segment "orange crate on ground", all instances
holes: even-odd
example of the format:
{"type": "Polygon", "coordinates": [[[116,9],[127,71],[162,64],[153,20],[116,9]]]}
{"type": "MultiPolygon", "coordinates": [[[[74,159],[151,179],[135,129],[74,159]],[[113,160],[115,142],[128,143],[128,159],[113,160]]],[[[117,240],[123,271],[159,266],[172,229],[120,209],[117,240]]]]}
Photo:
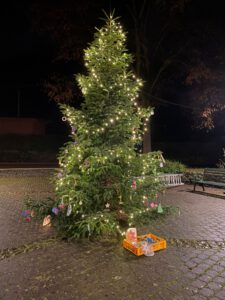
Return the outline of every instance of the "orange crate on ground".
{"type": "MultiPolygon", "coordinates": [[[[166,240],[163,239],[157,236],[150,233],[145,235],[139,236],[137,237],[137,241],[140,242],[144,240],[144,239],[148,237],[152,238],[152,239],[156,242],[152,244],[154,252],[159,250],[166,249],[167,245],[166,240]]],[[[123,242],[123,247],[135,254],[136,256],[140,256],[144,254],[143,253],[141,249],[141,247],[134,245],[130,242],[128,240],[124,239],[123,242]]]]}

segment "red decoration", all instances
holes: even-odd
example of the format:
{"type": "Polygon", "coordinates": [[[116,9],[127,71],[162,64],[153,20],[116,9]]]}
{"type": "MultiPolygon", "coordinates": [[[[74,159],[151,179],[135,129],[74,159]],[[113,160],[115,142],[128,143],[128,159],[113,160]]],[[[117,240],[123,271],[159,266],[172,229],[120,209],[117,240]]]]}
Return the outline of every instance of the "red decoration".
{"type": "Polygon", "coordinates": [[[59,209],[64,209],[65,208],[65,204],[62,203],[58,205],[59,209]]]}
{"type": "Polygon", "coordinates": [[[135,180],[132,182],[132,189],[136,189],[137,188],[137,184],[135,180]]]}

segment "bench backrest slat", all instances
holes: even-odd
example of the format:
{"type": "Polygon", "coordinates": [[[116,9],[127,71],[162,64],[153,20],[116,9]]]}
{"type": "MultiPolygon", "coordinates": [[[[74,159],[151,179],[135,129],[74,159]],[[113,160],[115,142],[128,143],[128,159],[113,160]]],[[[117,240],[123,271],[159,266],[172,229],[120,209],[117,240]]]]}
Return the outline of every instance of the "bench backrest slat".
{"type": "Polygon", "coordinates": [[[208,168],[210,169],[205,169],[204,171],[203,180],[210,181],[225,183],[225,169],[221,168],[208,168]]]}

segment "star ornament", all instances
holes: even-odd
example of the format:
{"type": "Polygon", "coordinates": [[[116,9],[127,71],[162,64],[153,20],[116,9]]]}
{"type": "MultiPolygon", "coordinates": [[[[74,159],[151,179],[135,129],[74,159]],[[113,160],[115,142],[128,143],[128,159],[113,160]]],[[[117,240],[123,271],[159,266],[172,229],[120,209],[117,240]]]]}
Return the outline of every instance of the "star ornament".
{"type": "Polygon", "coordinates": [[[108,208],[110,207],[110,204],[108,203],[106,203],[105,207],[108,208]]]}

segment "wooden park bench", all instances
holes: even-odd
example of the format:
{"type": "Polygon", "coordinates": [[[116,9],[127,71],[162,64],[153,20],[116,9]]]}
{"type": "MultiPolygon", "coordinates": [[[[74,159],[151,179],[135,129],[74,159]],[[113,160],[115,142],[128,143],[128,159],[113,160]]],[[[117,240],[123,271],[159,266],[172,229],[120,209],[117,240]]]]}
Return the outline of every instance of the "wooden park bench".
{"type": "Polygon", "coordinates": [[[210,186],[225,188],[225,169],[221,168],[208,168],[204,170],[203,177],[202,179],[198,178],[193,179],[192,181],[194,185],[194,192],[196,188],[196,185],[198,185],[202,186],[204,192],[205,190],[205,185],[210,186]]]}

